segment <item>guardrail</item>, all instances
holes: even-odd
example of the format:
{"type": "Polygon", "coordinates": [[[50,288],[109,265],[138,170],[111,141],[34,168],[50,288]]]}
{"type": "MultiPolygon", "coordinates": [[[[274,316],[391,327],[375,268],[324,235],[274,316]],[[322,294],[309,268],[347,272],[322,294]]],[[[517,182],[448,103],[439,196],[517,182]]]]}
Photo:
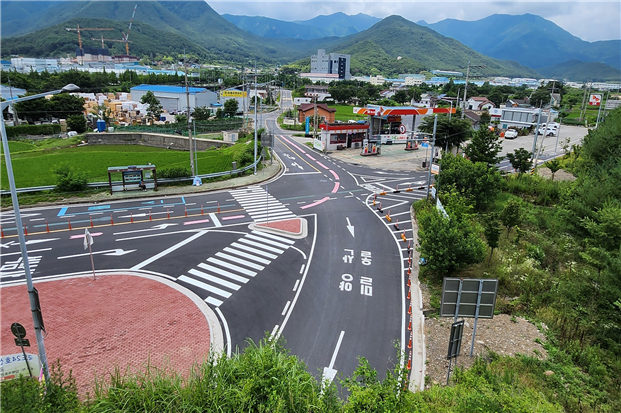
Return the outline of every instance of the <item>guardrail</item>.
{"type": "MultiPolygon", "coordinates": [[[[254,168],[255,164],[258,165],[262,160],[262,155],[256,162],[245,167],[228,171],[219,172],[208,174],[196,175],[202,179],[214,178],[242,173],[254,168]]],[[[17,193],[26,193],[55,190],[56,185],[52,185],[46,186],[20,188],[15,189],[17,193]]],[[[168,178],[158,179],[158,184],[167,183],[171,183],[189,181],[193,181],[194,177],[183,177],[181,178],[168,178]]],[[[87,183],[86,188],[109,188],[109,182],[97,182],[93,183],[87,183]]],[[[0,196],[10,195],[10,190],[0,190],[0,196]]],[[[113,181],[111,185],[122,185],[123,181],[113,181]]]]}

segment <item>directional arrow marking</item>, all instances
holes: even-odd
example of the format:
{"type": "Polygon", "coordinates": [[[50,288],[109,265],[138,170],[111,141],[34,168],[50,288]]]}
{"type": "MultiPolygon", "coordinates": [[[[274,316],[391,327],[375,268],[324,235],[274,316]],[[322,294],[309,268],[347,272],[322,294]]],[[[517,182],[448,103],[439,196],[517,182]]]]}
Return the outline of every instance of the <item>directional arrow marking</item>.
{"type": "Polygon", "coordinates": [[[323,374],[323,378],[328,381],[331,382],[334,378],[336,376],[337,370],[333,368],[336,358],[339,349],[345,332],[341,331],[337,344],[335,349],[329,366],[328,367],[324,367],[323,374]]]}
{"type": "Polygon", "coordinates": [[[347,223],[347,227],[353,238],[354,236],[355,238],[354,231],[354,226],[350,224],[349,218],[347,217],[346,216],[347,223]]]}
{"type": "MultiPolygon", "coordinates": [[[[29,240],[25,242],[25,245],[29,245],[46,242],[59,240],[61,238],[55,238],[51,239],[45,239],[33,240],[29,240]]],[[[10,242],[4,244],[0,244],[1,248],[8,248],[12,246],[13,245],[18,245],[19,243],[15,241],[8,241],[10,242]]]]}
{"type": "MultiPolygon", "coordinates": [[[[97,251],[92,252],[93,255],[97,254],[101,254],[109,256],[121,256],[136,251],[136,249],[131,250],[115,249],[111,249],[113,250],[97,251]]],[[[58,257],[57,259],[62,259],[86,256],[91,255],[88,253],[82,253],[84,254],[79,254],[67,256],[58,257]]]]}
{"type": "Polygon", "coordinates": [[[295,166],[302,170],[303,170],[303,167],[300,165],[294,162],[293,163],[292,161],[291,166],[295,166]]]}
{"type": "Polygon", "coordinates": [[[162,224],[154,226],[152,228],[137,230],[128,231],[113,233],[114,236],[127,234],[131,234],[139,232],[144,232],[151,231],[162,230],[168,227],[169,226],[174,226],[179,224],[174,223],[176,224],[162,224]]]}

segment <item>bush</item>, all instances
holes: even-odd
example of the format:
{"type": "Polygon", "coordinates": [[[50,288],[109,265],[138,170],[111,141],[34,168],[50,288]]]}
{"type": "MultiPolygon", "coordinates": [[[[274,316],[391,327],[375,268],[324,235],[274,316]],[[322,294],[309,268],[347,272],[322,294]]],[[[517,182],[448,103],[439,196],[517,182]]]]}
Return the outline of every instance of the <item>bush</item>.
{"type": "Polygon", "coordinates": [[[87,128],[87,124],[86,119],[83,115],[79,114],[80,115],[73,115],[68,117],[67,122],[67,126],[69,130],[77,132],[79,134],[86,132],[87,128]]]}
{"type": "Polygon", "coordinates": [[[158,177],[161,178],[179,178],[190,177],[191,173],[190,169],[182,167],[178,167],[176,168],[163,169],[159,171],[158,172],[158,177]]]}
{"type": "Polygon", "coordinates": [[[43,125],[30,125],[8,126],[6,128],[7,138],[12,138],[23,135],[53,135],[61,133],[61,126],[58,124],[45,124],[43,125]]]}
{"type": "Polygon", "coordinates": [[[57,183],[56,186],[56,190],[60,192],[77,192],[85,189],[87,182],[87,174],[82,171],[77,171],[66,162],[63,162],[52,169],[52,171],[56,176],[57,183]]]}

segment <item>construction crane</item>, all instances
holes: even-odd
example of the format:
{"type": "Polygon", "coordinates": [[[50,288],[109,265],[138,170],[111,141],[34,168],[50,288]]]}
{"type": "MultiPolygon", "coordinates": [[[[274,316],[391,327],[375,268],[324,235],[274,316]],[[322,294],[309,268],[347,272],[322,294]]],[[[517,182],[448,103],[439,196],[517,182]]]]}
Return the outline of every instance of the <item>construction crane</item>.
{"type": "Polygon", "coordinates": [[[66,31],[77,31],[80,51],[81,49],[82,51],[82,46],[81,31],[111,31],[115,29],[111,28],[80,28],[79,24],[78,23],[77,28],[66,28],[66,31]]]}
{"type": "MultiPolygon", "coordinates": [[[[124,39],[104,39],[102,34],[101,39],[97,38],[92,38],[93,41],[100,40],[101,40],[102,48],[102,49],[105,48],[104,41],[108,41],[125,43],[127,41],[124,39]]],[[[130,40],[129,42],[131,42],[130,40]]]]}
{"type": "Polygon", "coordinates": [[[127,34],[123,33],[123,36],[125,41],[126,51],[126,55],[130,56],[129,55],[129,48],[128,43],[130,42],[128,39],[131,29],[136,10],[137,6],[137,4],[136,4],[133,10],[132,16],[130,21],[128,30],[127,34]]]}

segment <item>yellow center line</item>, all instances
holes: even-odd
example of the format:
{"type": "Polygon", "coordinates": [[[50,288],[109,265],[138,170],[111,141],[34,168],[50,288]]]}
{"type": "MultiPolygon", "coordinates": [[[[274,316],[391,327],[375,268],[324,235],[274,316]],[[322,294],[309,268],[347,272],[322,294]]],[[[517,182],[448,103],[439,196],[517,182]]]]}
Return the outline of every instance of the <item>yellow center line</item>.
{"type": "Polygon", "coordinates": [[[292,152],[296,154],[300,159],[306,163],[312,168],[316,170],[317,172],[322,173],[322,172],[311,164],[303,157],[298,153],[290,147],[281,139],[277,137],[278,140],[286,147],[292,152]]]}

